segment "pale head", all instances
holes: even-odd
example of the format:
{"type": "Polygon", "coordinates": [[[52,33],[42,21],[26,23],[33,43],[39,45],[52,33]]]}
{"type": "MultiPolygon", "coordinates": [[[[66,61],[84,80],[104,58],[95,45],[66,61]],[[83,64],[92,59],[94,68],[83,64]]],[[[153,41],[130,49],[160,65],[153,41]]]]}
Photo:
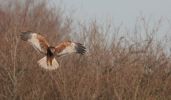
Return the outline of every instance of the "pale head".
{"type": "Polygon", "coordinates": [[[49,47],[51,52],[54,54],[55,52],[55,47],[51,47],[53,46],[49,47]]]}
{"type": "Polygon", "coordinates": [[[48,46],[47,52],[47,56],[53,56],[55,52],[55,47],[50,46],[49,48],[48,46]]]}

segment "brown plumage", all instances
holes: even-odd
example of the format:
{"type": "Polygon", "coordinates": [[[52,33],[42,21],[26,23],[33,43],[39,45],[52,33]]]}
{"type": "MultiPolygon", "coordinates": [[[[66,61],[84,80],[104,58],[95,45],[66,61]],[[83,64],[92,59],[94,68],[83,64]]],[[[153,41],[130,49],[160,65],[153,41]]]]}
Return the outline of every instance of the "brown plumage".
{"type": "Polygon", "coordinates": [[[46,69],[51,70],[57,69],[59,66],[58,62],[56,61],[55,56],[59,57],[65,55],[75,53],[81,54],[83,55],[86,51],[86,49],[82,44],[69,41],[66,41],[54,47],[55,46],[50,46],[46,39],[42,36],[36,33],[30,32],[22,32],[21,35],[21,39],[28,42],[39,52],[45,55],[46,56],[38,61],[38,62],[40,66],[46,69]]]}
{"type": "Polygon", "coordinates": [[[70,41],[66,41],[66,42],[61,43],[55,47],[55,51],[58,53],[59,53],[66,48],[66,47],[71,45],[71,42],[70,41]]]}

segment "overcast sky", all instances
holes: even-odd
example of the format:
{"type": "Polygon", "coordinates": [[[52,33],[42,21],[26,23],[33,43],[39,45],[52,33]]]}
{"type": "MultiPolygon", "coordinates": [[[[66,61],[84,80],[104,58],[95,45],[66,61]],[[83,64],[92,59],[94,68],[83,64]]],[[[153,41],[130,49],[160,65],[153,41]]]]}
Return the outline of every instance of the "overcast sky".
{"type": "Polygon", "coordinates": [[[148,17],[149,17],[152,19],[158,19],[161,17],[165,17],[169,19],[171,19],[171,0],[54,0],[54,2],[58,3],[60,2],[65,6],[65,10],[70,12],[74,10],[74,14],[73,15],[79,20],[87,20],[85,21],[91,20],[96,18],[97,20],[102,21],[110,20],[111,19],[117,23],[123,22],[125,24],[134,24],[135,21],[138,16],[142,15],[148,17]]]}

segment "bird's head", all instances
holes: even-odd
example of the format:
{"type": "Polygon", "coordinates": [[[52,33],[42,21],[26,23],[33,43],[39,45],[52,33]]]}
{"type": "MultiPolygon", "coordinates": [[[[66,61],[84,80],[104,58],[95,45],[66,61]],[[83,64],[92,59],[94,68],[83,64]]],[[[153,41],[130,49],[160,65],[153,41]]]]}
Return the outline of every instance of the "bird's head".
{"type": "Polygon", "coordinates": [[[54,54],[55,52],[55,47],[50,46],[48,49],[48,52],[54,54]]]}

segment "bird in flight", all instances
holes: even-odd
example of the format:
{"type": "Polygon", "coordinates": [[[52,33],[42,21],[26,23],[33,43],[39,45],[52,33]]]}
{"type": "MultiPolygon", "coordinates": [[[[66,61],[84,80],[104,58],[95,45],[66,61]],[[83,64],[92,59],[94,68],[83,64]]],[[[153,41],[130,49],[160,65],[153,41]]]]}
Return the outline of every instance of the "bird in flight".
{"type": "Polygon", "coordinates": [[[41,35],[33,32],[29,32],[30,31],[26,32],[21,32],[20,36],[22,40],[26,41],[33,46],[34,49],[39,52],[45,55],[45,57],[44,57],[38,61],[38,63],[41,67],[46,69],[49,70],[54,70],[58,68],[59,66],[59,64],[55,58],[55,56],[59,57],[65,55],[71,54],[73,53],[77,53],[82,55],[86,52],[86,48],[80,43],[79,43],[68,41],[63,42],[56,46],[53,46],[49,45],[49,44],[46,39],[41,35]]]}

